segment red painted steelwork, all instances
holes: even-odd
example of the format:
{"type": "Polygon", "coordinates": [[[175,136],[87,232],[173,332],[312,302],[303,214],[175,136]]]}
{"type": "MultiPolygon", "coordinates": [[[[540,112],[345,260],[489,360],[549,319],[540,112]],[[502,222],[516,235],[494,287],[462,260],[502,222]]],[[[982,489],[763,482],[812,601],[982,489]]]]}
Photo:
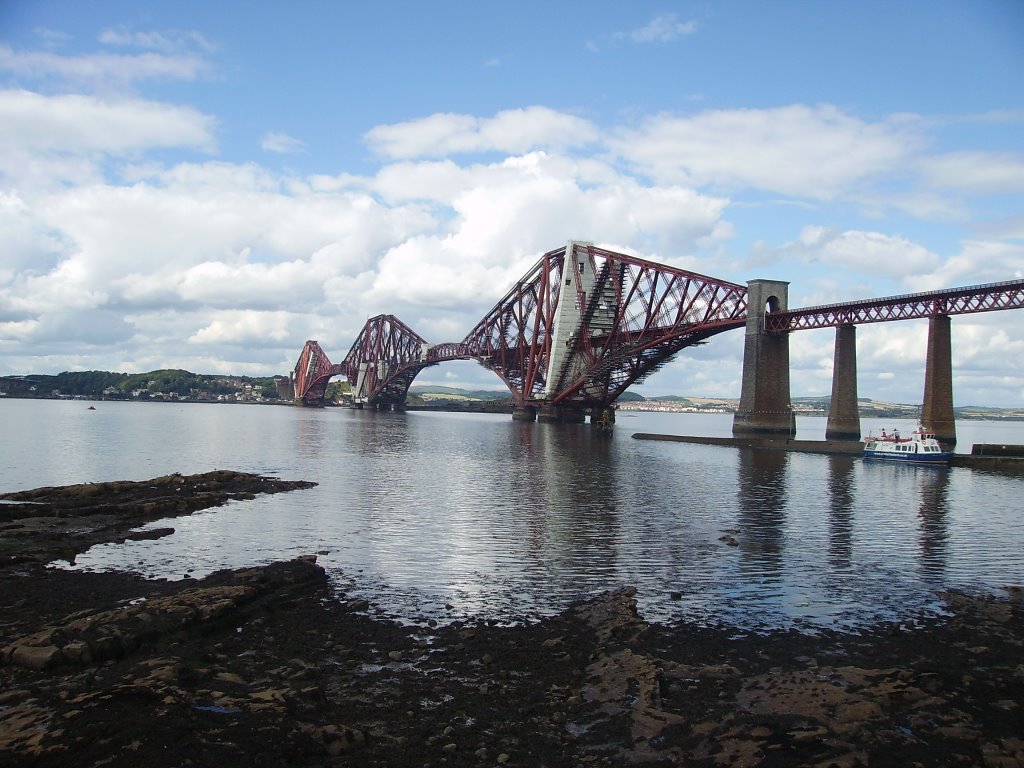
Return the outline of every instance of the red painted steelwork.
{"type": "Polygon", "coordinates": [[[1024,279],[928,292],[810,307],[767,314],[765,318],[765,331],[776,332],[832,327],[938,316],[966,314],[1008,309],[1024,308],[1024,279]]]}
{"type": "Polygon", "coordinates": [[[423,368],[441,361],[428,359],[428,343],[422,337],[393,315],[379,315],[367,321],[342,364],[351,383],[353,398],[373,404],[392,404],[404,402],[411,382],[423,368]]]}
{"type": "Polygon", "coordinates": [[[393,315],[382,315],[369,319],[342,364],[332,367],[318,344],[307,344],[295,370],[296,397],[309,404],[321,404],[329,377],[341,373],[348,376],[355,399],[371,404],[403,402],[413,379],[423,368],[447,360],[474,359],[497,374],[509,388],[517,405],[549,403],[580,406],[610,404],[631,384],[650,374],[682,348],[745,323],[746,290],[743,286],[583,244],[574,244],[574,257],[567,260],[567,246],[546,253],[460,342],[432,346],[393,315]],[[548,383],[555,324],[567,261],[572,271],[573,305],[569,322],[575,330],[564,342],[566,348],[556,381],[548,383]],[[594,276],[591,283],[580,280],[584,272],[594,276]],[[591,286],[589,298],[582,288],[591,286]]]}
{"type": "Polygon", "coordinates": [[[332,377],[346,372],[342,366],[333,365],[316,340],[307,340],[301,353],[293,373],[293,381],[295,397],[306,405],[323,406],[327,384],[332,377]]]}
{"type": "MultiPolygon", "coordinates": [[[[356,401],[371,404],[403,404],[414,377],[425,367],[450,360],[473,359],[496,373],[509,387],[516,405],[608,406],[630,386],[652,373],[681,350],[718,333],[745,325],[748,316],[746,287],[578,242],[546,253],[461,341],[433,346],[393,315],[379,315],[367,321],[342,364],[333,365],[316,341],[307,341],[292,375],[297,399],[308,405],[322,405],[330,377],[347,375],[356,401]],[[572,307],[559,306],[564,288],[572,307]]],[[[765,314],[765,330],[778,332],[1008,309],[1024,307],[1024,279],[1000,283],[827,305],[765,314]]]]}
{"type": "Polygon", "coordinates": [[[558,302],[565,247],[545,254],[463,339],[462,346],[473,358],[497,374],[508,386],[517,405],[524,405],[527,401],[537,398],[544,386],[555,312],[558,302]]]}
{"type": "Polygon", "coordinates": [[[563,368],[555,387],[554,404],[583,406],[609,405],[631,385],[651,374],[683,348],[696,344],[713,335],[745,325],[747,287],[688,271],[589,246],[587,250],[596,268],[596,280],[589,298],[580,296],[581,331],[572,341],[572,352],[577,361],[574,375],[570,373],[572,363],[563,368]]]}
{"type": "Polygon", "coordinates": [[[745,324],[746,287],[588,245],[575,244],[575,258],[567,259],[567,247],[548,252],[478,324],[462,341],[476,360],[499,375],[509,387],[517,405],[549,403],[584,407],[610,404],[629,386],[654,371],[675,353],[714,334],[745,324]],[[568,349],[554,382],[548,381],[561,287],[575,285],[573,321],[579,320],[578,331],[565,341],[568,349]],[[588,284],[580,278],[589,269],[594,276],[589,296],[581,289],[588,284]],[[564,273],[569,262],[573,274],[564,273]]]}

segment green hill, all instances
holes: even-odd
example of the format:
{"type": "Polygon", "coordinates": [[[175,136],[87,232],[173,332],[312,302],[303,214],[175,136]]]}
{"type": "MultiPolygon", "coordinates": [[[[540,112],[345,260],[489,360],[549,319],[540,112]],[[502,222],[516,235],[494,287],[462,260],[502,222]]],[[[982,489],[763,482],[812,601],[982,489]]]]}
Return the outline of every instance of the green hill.
{"type": "Polygon", "coordinates": [[[409,393],[426,399],[438,400],[447,397],[453,400],[478,400],[482,401],[511,400],[511,394],[507,389],[501,390],[467,390],[459,388],[436,385],[411,386],[409,393]]]}
{"type": "Polygon", "coordinates": [[[111,397],[129,398],[136,392],[167,395],[183,398],[196,397],[200,392],[206,396],[233,395],[241,391],[258,393],[268,399],[276,398],[277,394],[274,377],[251,377],[196,374],[182,369],[161,369],[144,373],[132,374],[99,371],[65,372],[54,375],[31,375],[23,377],[4,377],[9,386],[3,390],[20,397],[50,397],[54,396],[94,398],[111,397]]]}

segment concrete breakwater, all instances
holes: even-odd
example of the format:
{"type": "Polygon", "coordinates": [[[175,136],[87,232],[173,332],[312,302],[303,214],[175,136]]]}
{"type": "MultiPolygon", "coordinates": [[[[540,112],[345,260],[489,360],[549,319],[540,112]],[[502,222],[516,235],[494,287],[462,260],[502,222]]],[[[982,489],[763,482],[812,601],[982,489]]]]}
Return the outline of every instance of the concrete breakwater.
{"type": "Polygon", "coordinates": [[[849,455],[861,455],[863,451],[863,443],[856,441],[817,441],[771,438],[756,438],[750,437],[732,438],[701,437],[644,433],[633,433],[633,439],[664,441],[728,447],[751,448],[797,452],[849,455]]]}
{"type": "MultiPolygon", "coordinates": [[[[859,441],[823,441],[743,437],[739,438],[705,437],[648,433],[633,433],[634,439],[685,443],[703,445],[837,455],[861,456],[863,452],[863,443],[859,441]]],[[[951,459],[951,466],[1018,472],[1024,472],[1024,445],[973,445],[971,454],[955,454],[951,459]]]]}

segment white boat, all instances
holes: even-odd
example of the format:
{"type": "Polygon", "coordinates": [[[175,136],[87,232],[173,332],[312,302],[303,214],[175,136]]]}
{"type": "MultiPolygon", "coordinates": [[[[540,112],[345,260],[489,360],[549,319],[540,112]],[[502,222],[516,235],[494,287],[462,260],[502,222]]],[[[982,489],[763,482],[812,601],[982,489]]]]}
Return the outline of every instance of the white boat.
{"type": "Polygon", "coordinates": [[[948,464],[952,454],[944,450],[934,435],[919,428],[908,437],[902,437],[897,429],[890,434],[883,430],[880,438],[870,435],[866,438],[863,453],[864,458],[888,460],[913,463],[948,464]]]}

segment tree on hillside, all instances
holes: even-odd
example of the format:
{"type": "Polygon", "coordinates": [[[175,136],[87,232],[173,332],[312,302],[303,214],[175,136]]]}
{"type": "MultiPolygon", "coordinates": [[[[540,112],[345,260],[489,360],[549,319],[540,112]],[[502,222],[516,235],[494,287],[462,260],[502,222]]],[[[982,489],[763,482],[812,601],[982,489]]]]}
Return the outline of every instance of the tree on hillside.
{"type": "Polygon", "coordinates": [[[123,380],[127,378],[127,374],[101,371],[86,371],[82,372],[63,372],[52,377],[52,387],[67,395],[77,395],[89,397],[101,397],[105,388],[118,386],[123,380]]]}

